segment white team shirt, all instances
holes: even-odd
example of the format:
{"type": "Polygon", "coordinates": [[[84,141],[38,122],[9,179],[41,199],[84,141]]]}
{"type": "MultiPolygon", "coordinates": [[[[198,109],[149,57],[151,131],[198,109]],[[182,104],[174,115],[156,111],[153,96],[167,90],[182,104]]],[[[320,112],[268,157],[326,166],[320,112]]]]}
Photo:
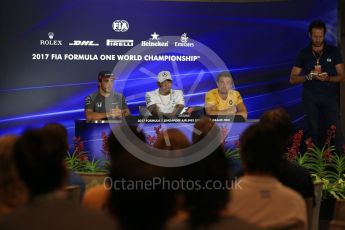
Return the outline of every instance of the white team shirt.
{"type": "Polygon", "coordinates": [[[304,199],[298,193],[282,184],[275,178],[272,177],[245,175],[239,179],[234,189],[231,190],[231,200],[228,204],[228,212],[231,216],[235,216],[259,227],[265,229],[279,229],[283,226],[287,226],[297,222],[302,223],[302,229],[307,229],[307,213],[304,199]]]}
{"type": "Polygon", "coordinates": [[[171,90],[171,93],[167,95],[162,95],[159,93],[159,89],[155,89],[157,90],[151,91],[146,93],[145,97],[146,105],[147,108],[155,103],[161,113],[172,113],[178,104],[185,105],[184,98],[182,90],[171,90]]]}

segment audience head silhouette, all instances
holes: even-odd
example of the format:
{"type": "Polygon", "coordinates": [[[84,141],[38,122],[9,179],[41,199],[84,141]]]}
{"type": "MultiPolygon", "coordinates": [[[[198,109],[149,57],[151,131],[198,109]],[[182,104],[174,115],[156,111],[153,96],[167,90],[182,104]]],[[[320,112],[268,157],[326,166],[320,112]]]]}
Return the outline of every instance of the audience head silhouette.
{"type": "MultiPolygon", "coordinates": [[[[174,190],[168,187],[163,187],[173,179],[179,177],[179,170],[176,168],[168,168],[151,165],[140,160],[123,148],[120,153],[114,147],[109,148],[111,155],[116,155],[116,159],[115,164],[112,164],[110,174],[113,184],[117,186],[116,188],[112,187],[110,191],[110,196],[108,202],[108,208],[110,212],[118,221],[124,230],[133,229],[155,230],[162,229],[167,220],[174,214],[176,202],[174,190]],[[112,151],[117,151],[117,153],[112,153],[112,151]]],[[[167,130],[167,134],[170,139],[170,145],[166,145],[163,140],[159,136],[156,144],[156,148],[175,150],[188,146],[188,142],[184,135],[174,130],[167,130]]],[[[114,137],[109,139],[109,146],[115,146],[118,141],[114,137]]]]}
{"type": "Polygon", "coordinates": [[[270,174],[274,175],[278,172],[282,153],[283,149],[281,143],[281,139],[276,133],[276,129],[272,125],[268,125],[263,123],[258,123],[251,126],[244,131],[240,138],[240,153],[244,168],[247,173],[259,173],[270,174]]]}
{"type": "Polygon", "coordinates": [[[274,128],[276,129],[277,135],[279,135],[282,139],[284,146],[289,139],[291,135],[292,129],[292,125],[290,117],[286,110],[280,107],[281,108],[276,108],[268,111],[263,114],[260,119],[260,123],[262,123],[269,126],[270,124],[274,128]]]}
{"type": "Polygon", "coordinates": [[[27,189],[24,183],[20,178],[14,159],[13,150],[14,145],[18,137],[9,135],[0,138],[0,216],[7,213],[11,212],[15,209],[25,204],[27,200],[27,189]]]}
{"type": "Polygon", "coordinates": [[[14,155],[18,170],[21,177],[29,189],[31,196],[34,196],[52,192],[61,188],[65,181],[67,173],[64,160],[66,151],[66,147],[65,143],[60,136],[54,133],[43,130],[28,130],[19,138],[14,147],[14,155]]]}
{"type": "Polygon", "coordinates": [[[222,148],[218,147],[215,151],[203,159],[193,164],[184,167],[183,171],[185,180],[192,181],[195,183],[199,182],[201,187],[206,188],[206,184],[212,181],[217,181],[219,187],[207,186],[208,189],[200,189],[195,188],[185,191],[185,196],[186,208],[190,215],[190,223],[192,227],[197,227],[207,225],[217,221],[220,216],[221,211],[225,208],[229,200],[228,181],[228,169],[226,157],[222,148]]]}

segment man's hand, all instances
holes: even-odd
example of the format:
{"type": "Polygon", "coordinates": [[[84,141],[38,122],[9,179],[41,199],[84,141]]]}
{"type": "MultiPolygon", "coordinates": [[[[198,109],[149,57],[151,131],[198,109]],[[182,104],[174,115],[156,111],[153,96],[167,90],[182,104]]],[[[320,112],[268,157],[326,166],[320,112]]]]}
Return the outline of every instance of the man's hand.
{"type": "Polygon", "coordinates": [[[305,79],[308,81],[315,79],[317,79],[317,78],[319,74],[313,71],[312,71],[307,75],[306,74],[305,79]]]}
{"type": "Polygon", "coordinates": [[[122,116],[122,110],[117,107],[113,109],[112,109],[110,113],[110,117],[115,118],[121,118],[122,116]]]}
{"type": "Polygon", "coordinates": [[[329,81],[329,78],[328,73],[324,72],[320,74],[316,77],[317,80],[322,81],[329,81]]]}

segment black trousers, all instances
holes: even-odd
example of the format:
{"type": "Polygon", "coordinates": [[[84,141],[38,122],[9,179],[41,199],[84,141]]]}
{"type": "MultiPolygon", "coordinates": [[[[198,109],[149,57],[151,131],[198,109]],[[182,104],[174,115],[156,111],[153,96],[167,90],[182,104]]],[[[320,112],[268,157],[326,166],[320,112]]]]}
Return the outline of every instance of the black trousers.
{"type": "Polygon", "coordinates": [[[323,147],[327,135],[327,131],[331,125],[336,125],[336,133],[333,144],[335,145],[337,154],[343,154],[343,148],[344,140],[341,128],[340,116],[338,99],[336,95],[330,95],[324,96],[314,95],[309,92],[303,92],[303,99],[302,99],[305,112],[307,120],[307,137],[312,137],[314,143],[319,147],[323,147]]]}

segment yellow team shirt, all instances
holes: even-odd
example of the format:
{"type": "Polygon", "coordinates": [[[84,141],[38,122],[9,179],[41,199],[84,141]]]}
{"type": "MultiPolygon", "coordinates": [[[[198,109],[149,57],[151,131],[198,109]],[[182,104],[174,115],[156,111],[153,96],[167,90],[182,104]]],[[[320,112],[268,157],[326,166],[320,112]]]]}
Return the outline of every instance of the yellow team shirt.
{"type": "Polygon", "coordinates": [[[230,109],[230,113],[236,114],[235,113],[237,112],[236,106],[239,104],[243,103],[243,100],[239,92],[235,90],[229,90],[226,100],[223,100],[220,96],[218,90],[218,88],[217,88],[207,92],[205,96],[205,107],[212,106],[216,106],[216,110],[221,110],[230,109]]]}

